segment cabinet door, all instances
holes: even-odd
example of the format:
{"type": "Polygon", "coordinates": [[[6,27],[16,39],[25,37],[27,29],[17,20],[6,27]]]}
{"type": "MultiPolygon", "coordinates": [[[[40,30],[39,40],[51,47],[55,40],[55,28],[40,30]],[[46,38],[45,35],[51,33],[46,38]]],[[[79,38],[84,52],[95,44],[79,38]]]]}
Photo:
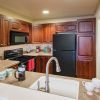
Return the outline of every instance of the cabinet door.
{"type": "Polygon", "coordinates": [[[73,22],[75,21],[71,22],[68,22],[64,23],[64,32],[69,32],[67,31],[76,32],[77,28],[76,29],[77,25],[77,22],[73,22]]]}
{"type": "Polygon", "coordinates": [[[26,32],[30,33],[29,32],[29,23],[22,21],[20,21],[20,26],[19,31],[26,32]]]}
{"type": "Polygon", "coordinates": [[[2,30],[2,26],[3,20],[2,22],[2,17],[0,15],[0,47],[3,46],[3,35],[2,30]]]}
{"type": "MultiPolygon", "coordinates": [[[[46,73],[46,65],[48,61],[50,58],[50,56],[42,56],[42,73],[46,73]]],[[[53,63],[50,63],[49,68],[49,73],[52,74],[53,72],[53,68],[51,67],[53,67],[52,64],[53,63]]]]}
{"type": "Polygon", "coordinates": [[[91,78],[95,77],[96,72],[95,71],[96,67],[95,62],[95,39],[94,35],[86,34],[88,35],[82,34],[84,35],[77,35],[77,68],[76,66],[77,77],[86,78],[91,78]]]}
{"type": "Polygon", "coordinates": [[[43,27],[43,42],[52,42],[53,40],[53,34],[55,34],[55,24],[44,24],[43,27]]]}
{"type": "Polygon", "coordinates": [[[56,26],[56,32],[64,32],[64,23],[57,23],[56,26]]]}
{"type": "Polygon", "coordinates": [[[0,46],[2,47],[3,46],[7,46],[9,43],[9,34],[8,36],[9,32],[9,21],[6,19],[2,17],[1,19],[0,17],[0,46]]]}
{"type": "Polygon", "coordinates": [[[77,28],[76,29],[77,25],[77,22],[75,21],[71,22],[67,22],[61,23],[56,24],[56,32],[70,32],[68,31],[72,32],[76,32],[77,28]]]}
{"type": "Polygon", "coordinates": [[[28,32],[29,34],[29,23],[24,21],[13,19],[14,20],[10,20],[10,29],[12,30],[24,32],[28,32]]]}
{"type": "Polygon", "coordinates": [[[29,36],[28,43],[32,43],[32,24],[30,22],[29,27],[29,36]]]}
{"type": "MultiPolygon", "coordinates": [[[[48,61],[50,58],[50,56],[38,56],[36,59],[36,63],[35,61],[36,65],[36,72],[45,73],[46,73],[46,65],[48,61]]],[[[52,74],[53,70],[52,66],[52,62],[49,66],[49,73],[52,74]]]]}
{"type": "Polygon", "coordinates": [[[95,32],[95,25],[96,27],[95,22],[96,22],[95,18],[90,18],[88,19],[79,19],[77,22],[78,27],[77,25],[78,29],[77,30],[79,34],[84,33],[84,34],[89,33],[94,34],[95,32]]]}
{"type": "Polygon", "coordinates": [[[79,58],[77,61],[77,72],[76,70],[77,74],[77,77],[80,78],[91,79],[95,77],[96,77],[96,73],[95,62],[93,58],[79,58]]]}
{"type": "Polygon", "coordinates": [[[32,43],[41,43],[43,40],[43,32],[42,25],[36,25],[38,26],[33,26],[32,31],[32,43]]]}
{"type": "Polygon", "coordinates": [[[42,64],[41,66],[42,61],[41,57],[37,56],[39,57],[36,57],[35,62],[36,68],[36,72],[40,72],[41,74],[42,70],[42,64]]]}

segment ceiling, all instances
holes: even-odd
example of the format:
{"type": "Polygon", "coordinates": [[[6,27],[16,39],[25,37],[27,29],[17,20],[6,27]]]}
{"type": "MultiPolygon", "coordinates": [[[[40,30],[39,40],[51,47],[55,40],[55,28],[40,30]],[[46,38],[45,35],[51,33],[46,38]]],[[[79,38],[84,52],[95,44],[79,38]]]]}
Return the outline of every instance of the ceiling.
{"type": "Polygon", "coordinates": [[[86,16],[95,14],[97,7],[99,3],[99,0],[0,0],[0,7],[4,9],[6,9],[10,12],[12,12],[19,15],[32,20],[34,21],[35,20],[53,19],[60,18],[75,17],[86,16]],[[42,14],[42,10],[49,10],[51,14],[45,15],[42,14]]]}

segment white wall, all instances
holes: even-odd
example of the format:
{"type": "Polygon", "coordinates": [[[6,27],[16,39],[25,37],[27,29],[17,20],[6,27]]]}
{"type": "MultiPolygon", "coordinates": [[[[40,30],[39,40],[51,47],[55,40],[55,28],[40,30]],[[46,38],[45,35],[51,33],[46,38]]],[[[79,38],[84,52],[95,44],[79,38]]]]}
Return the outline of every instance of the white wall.
{"type": "Polygon", "coordinates": [[[2,14],[8,16],[10,18],[14,18],[23,20],[28,22],[32,22],[32,20],[18,14],[14,12],[10,11],[6,9],[4,9],[0,7],[0,14],[2,14]]]}
{"type": "Polygon", "coordinates": [[[96,13],[96,77],[100,79],[100,4],[96,13]]]}

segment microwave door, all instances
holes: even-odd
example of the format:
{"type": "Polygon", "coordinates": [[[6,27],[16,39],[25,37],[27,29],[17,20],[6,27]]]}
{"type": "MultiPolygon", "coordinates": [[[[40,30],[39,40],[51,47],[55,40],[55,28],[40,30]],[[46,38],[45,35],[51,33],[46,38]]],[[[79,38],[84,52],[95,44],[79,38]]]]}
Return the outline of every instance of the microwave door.
{"type": "Polygon", "coordinates": [[[10,31],[10,43],[11,45],[24,44],[28,42],[28,33],[24,32],[12,31],[10,31]]]}

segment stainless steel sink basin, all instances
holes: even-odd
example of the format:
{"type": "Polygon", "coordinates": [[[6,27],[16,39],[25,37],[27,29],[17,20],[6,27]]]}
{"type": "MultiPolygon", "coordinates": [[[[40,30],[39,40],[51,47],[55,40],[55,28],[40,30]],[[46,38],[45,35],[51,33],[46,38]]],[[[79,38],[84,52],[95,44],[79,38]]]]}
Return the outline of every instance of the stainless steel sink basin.
{"type": "MultiPolygon", "coordinates": [[[[79,82],[74,80],[65,79],[52,77],[49,77],[49,83],[50,89],[50,93],[58,95],[67,97],[72,98],[77,100],[78,99],[79,89],[79,82]]],[[[41,77],[34,83],[29,87],[31,89],[38,90],[38,85],[37,85],[39,80],[40,84],[40,90],[46,89],[45,88],[45,76],[43,76],[41,77]]]]}

